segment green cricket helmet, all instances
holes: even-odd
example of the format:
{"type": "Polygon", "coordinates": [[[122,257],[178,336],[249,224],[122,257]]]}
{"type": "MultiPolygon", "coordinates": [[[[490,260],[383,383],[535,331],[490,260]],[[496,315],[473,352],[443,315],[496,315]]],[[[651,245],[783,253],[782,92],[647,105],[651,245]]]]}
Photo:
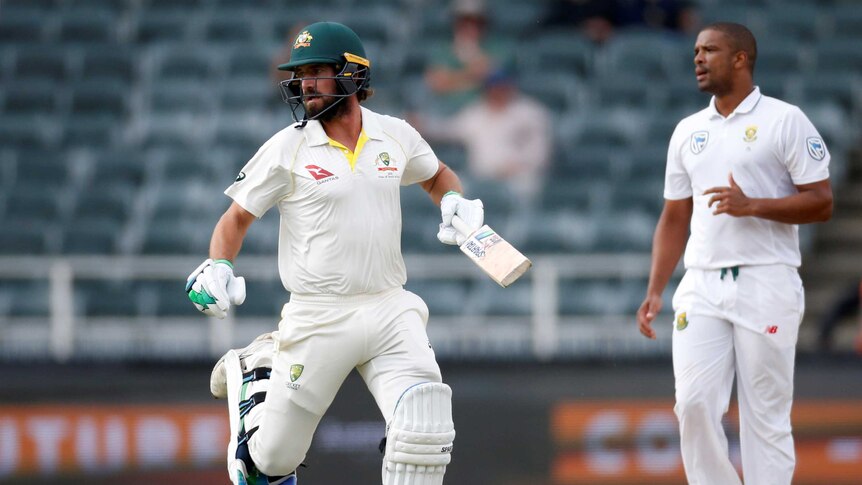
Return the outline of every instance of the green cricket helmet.
{"type": "Polygon", "coordinates": [[[333,77],[320,77],[312,79],[334,79],[338,90],[337,94],[325,95],[339,99],[323,111],[309,118],[304,113],[301,118],[296,111],[303,105],[302,81],[295,77],[281,82],[280,86],[283,100],[291,106],[293,117],[298,122],[318,118],[346,98],[369,86],[370,78],[370,62],[367,58],[363,45],[357,34],[345,25],[334,22],[319,22],[307,26],[300,31],[293,44],[290,61],[278,66],[278,70],[293,71],[300,66],[312,64],[334,64],[337,74],[333,77]]]}

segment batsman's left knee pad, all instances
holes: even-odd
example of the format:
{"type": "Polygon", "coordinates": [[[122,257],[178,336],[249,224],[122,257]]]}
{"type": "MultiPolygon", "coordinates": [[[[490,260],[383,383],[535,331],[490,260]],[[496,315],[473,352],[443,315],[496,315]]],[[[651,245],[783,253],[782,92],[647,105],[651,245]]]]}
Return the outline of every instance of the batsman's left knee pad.
{"type": "Polygon", "coordinates": [[[393,418],[388,425],[382,474],[384,485],[410,485],[415,484],[440,485],[451,458],[455,433],[452,417],[451,389],[447,384],[430,382],[413,386],[403,393],[396,406],[393,418]]]}

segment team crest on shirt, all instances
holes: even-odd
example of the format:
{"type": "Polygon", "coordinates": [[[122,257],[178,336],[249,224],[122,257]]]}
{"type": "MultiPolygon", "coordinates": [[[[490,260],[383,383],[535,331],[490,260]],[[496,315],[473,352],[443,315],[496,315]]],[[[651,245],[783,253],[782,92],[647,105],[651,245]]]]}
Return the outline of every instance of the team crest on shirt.
{"type": "Polygon", "coordinates": [[[815,160],[820,161],[824,159],[826,154],[826,150],[825,145],[821,139],[816,137],[811,137],[806,140],[806,143],[809,155],[815,160]]]}
{"type": "Polygon", "coordinates": [[[745,135],[743,139],[746,142],[754,142],[757,138],[757,133],[758,127],[753,125],[746,127],[745,131],[745,135]]]}
{"type": "Polygon", "coordinates": [[[392,158],[388,152],[380,152],[375,160],[375,164],[379,178],[398,178],[398,169],[396,161],[392,158]]]}
{"type": "Polygon", "coordinates": [[[286,383],[287,387],[293,390],[297,390],[300,389],[301,385],[296,383],[302,374],[304,369],[304,365],[300,364],[294,364],[290,366],[289,371],[290,382],[286,383]]]}
{"type": "Polygon", "coordinates": [[[687,314],[684,312],[678,315],[676,319],[676,330],[681,331],[688,327],[689,322],[687,318],[687,314]]]}
{"type": "Polygon", "coordinates": [[[693,154],[697,154],[701,153],[706,147],[708,142],[709,135],[708,131],[698,131],[691,134],[690,144],[690,148],[693,154]]]}

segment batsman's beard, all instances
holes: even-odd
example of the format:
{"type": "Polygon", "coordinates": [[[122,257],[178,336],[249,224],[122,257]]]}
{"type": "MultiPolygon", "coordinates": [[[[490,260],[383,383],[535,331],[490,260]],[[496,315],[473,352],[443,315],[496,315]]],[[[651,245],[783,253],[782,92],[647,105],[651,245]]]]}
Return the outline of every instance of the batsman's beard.
{"type": "Polygon", "coordinates": [[[313,108],[309,106],[309,101],[304,101],[303,105],[306,111],[306,117],[309,119],[315,119],[323,122],[332,120],[344,114],[347,105],[340,102],[345,98],[332,96],[324,94],[313,93],[309,93],[304,96],[316,96],[322,103],[319,108],[313,108]]]}

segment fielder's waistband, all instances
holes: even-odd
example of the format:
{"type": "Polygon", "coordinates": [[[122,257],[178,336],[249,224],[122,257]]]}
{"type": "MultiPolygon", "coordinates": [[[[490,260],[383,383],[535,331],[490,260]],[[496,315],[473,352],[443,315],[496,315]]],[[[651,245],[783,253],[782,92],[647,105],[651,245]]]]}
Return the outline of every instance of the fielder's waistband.
{"type": "Polygon", "coordinates": [[[738,278],[740,266],[729,267],[721,268],[720,273],[720,278],[722,281],[729,272],[731,274],[734,281],[738,278]]]}
{"type": "Polygon", "coordinates": [[[326,304],[359,303],[376,300],[396,292],[403,291],[402,287],[398,286],[374,293],[365,293],[348,295],[328,294],[303,294],[291,293],[289,302],[303,303],[326,304]]]}

